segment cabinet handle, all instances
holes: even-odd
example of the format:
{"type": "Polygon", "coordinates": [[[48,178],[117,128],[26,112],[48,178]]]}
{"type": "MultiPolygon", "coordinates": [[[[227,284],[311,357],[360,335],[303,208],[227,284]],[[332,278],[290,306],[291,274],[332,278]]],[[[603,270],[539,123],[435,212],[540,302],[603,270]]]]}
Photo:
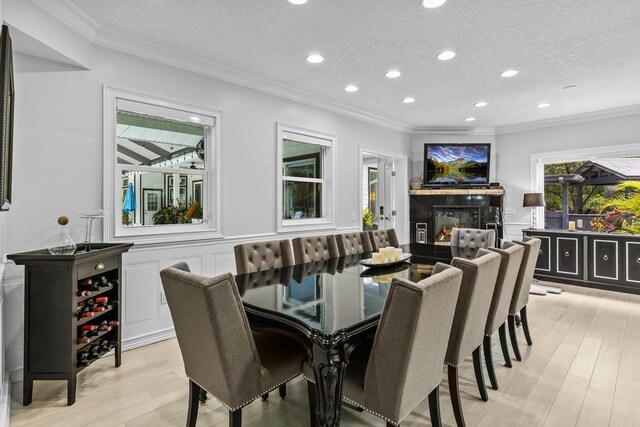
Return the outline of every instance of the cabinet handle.
{"type": "Polygon", "coordinates": [[[539,251],[539,254],[543,254],[543,250],[541,248],[539,251]]]}
{"type": "Polygon", "coordinates": [[[636,262],[640,264],[640,259],[639,257],[636,261],[636,262]]]}
{"type": "Polygon", "coordinates": [[[105,268],[105,267],[104,263],[100,262],[102,263],[98,263],[95,267],[96,270],[101,270],[105,268]]]}
{"type": "Polygon", "coordinates": [[[569,257],[570,255],[569,251],[565,251],[564,254],[565,257],[569,257]]]}
{"type": "Polygon", "coordinates": [[[606,261],[608,260],[608,256],[606,255],[607,254],[603,255],[603,260],[606,261]]]}

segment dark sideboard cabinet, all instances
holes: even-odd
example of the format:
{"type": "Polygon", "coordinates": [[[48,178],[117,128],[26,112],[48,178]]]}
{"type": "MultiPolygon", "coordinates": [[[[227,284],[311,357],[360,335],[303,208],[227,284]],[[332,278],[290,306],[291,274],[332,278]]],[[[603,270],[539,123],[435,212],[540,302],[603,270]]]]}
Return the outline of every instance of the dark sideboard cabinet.
{"type": "Polygon", "coordinates": [[[73,255],[52,255],[45,249],[8,255],[16,264],[25,265],[24,334],[24,371],[23,404],[28,405],[32,402],[33,380],[68,380],[67,404],[71,406],[75,402],[77,374],[105,354],[115,351],[115,366],[119,368],[121,361],[121,282],[122,256],[133,244],[110,244],[99,243],[91,245],[92,251],[86,252],[81,244],[73,255]]]}
{"type": "Polygon", "coordinates": [[[523,234],[541,239],[541,246],[535,272],[537,278],[577,285],[640,294],[640,236],[623,234],[613,234],[590,232],[572,232],[560,230],[552,230],[524,229],[523,234]]]}

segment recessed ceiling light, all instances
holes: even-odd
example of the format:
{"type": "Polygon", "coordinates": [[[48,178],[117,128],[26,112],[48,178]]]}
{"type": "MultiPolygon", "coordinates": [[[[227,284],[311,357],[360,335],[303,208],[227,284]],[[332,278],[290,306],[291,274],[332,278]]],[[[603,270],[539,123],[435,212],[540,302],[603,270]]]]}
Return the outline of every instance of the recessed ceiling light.
{"type": "Polygon", "coordinates": [[[426,8],[436,8],[441,6],[446,3],[447,0],[422,0],[422,6],[426,8]]]}
{"type": "Polygon", "coordinates": [[[476,107],[484,107],[488,105],[488,103],[483,101],[479,102],[478,102],[473,105],[476,107]]]}
{"type": "Polygon", "coordinates": [[[390,70],[385,74],[387,78],[395,79],[401,76],[401,72],[400,72],[397,70],[390,70]]]}
{"type": "Polygon", "coordinates": [[[324,61],[324,59],[321,55],[317,54],[312,54],[308,56],[307,57],[306,59],[309,63],[316,64],[320,63],[324,61]]]}
{"type": "Polygon", "coordinates": [[[198,117],[196,116],[192,116],[191,115],[190,120],[195,122],[199,122],[202,120],[198,117]]]}
{"type": "Polygon", "coordinates": [[[451,51],[444,51],[437,55],[437,57],[438,59],[444,61],[449,60],[455,57],[456,56],[455,52],[451,51]]]}
{"type": "Polygon", "coordinates": [[[577,86],[575,85],[569,85],[567,86],[566,86],[562,89],[566,90],[569,90],[577,88],[577,86]]]}
{"type": "Polygon", "coordinates": [[[415,102],[415,99],[411,97],[406,97],[402,99],[402,102],[406,104],[412,103],[415,102]]]}
{"type": "Polygon", "coordinates": [[[544,102],[546,103],[541,103],[536,106],[539,108],[546,108],[550,106],[552,104],[544,102]]]}
{"type": "Polygon", "coordinates": [[[517,70],[509,69],[511,70],[507,70],[501,73],[501,77],[511,77],[517,75],[519,72],[517,70]]]}
{"type": "Polygon", "coordinates": [[[464,119],[466,120],[464,121],[471,122],[476,120],[476,118],[474,117],[469,117],[464,119]]]}
{"type": "Polygon", "coordinates": [[[358,91],[358,87],[354,85],[348,85],[350,86],[346,86],[345,89],[346,92],[354,92],[358,91]]]}
{"type": "Polygon", "coordinates": [[[303,5],[303,4],[307,3],[308,0],[288,0],[289,2],[290,3],[296,5],[303,5]]]}

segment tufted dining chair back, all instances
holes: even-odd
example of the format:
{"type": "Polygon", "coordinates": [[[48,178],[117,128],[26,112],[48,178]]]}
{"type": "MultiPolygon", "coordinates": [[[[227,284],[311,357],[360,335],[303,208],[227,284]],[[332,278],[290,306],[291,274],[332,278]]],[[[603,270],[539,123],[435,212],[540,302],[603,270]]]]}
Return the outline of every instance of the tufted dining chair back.
{"type": "Polygon", "coordinates": [[[496,248],[491,248],[490,250],[501,255],[500,267],[497,280],[485,329],[485,335],[492,335],[500,326],[504,324],[509,314],[509,309],[517,280],[524,253],[524,247],[520,245],[514,245],[502,249],[496,248]]]}
{"type": "MultiPolygon", "coordinates": [[[[473,260],[454,258],[451,262],[451,266],[457,267],[463,271],[462,283],[456,306],[454,320],[445,361],[449,365],[456,366],[482,344],[486,322],[500,266],[500,255],[485,249],[480,249],[477,258],[473,260]]],[[[441,268],[438,262],[433,270],[435,275],[441,268]]]]}
{"type": "Polygon", "coordinates": [[[361,253],[372,252],[372,247],[368,233],[364,232],[355,232],[351,233],[339,234],[335,236],[339,254],[341,256],[351,255],[361,253]]]}
{"type": "Polygon", "coordinates": [[[438,387],[442,380],[442,366],[453,319],[455,306],[463,273],[457,268],[446,266],[439,272],[417,283],[400,278],[394,278],[384,306],[366,368],[364,379],[364,403],[364,407],[369,411],[392,421],[396,424],[403,420],[433,390],[438,387]]]}
{"type": "Polygon", "coordinates": [[[371,243],[373,252],[378,250],[378,249],[391,246],[394,247],[399,247],[399,242],[396,233],[394,229],[375,230],[369,231],[369,236],[371,243]]]}
{"type": "Polygon", "coordinates": [[[522,262],[519,271],[509,311],[513,315],[518,314],[521,309],[527,305],[529,298],[529,293],[531,286],[540,249],[541,239],[526,237],[521,241],[505,242],[504,247],[509,247],[515,244],[524,247],[524,252],[522,262]]]}
{"type": "Polygon", "coordinates": [[[179,346],[183,357],[186,374],[189,378],[208,391],[230,408],[235,408],[252,399],[261,392],[261,364],[259,355],[232,275],[228,273],[212,278],[202,276],[174,267],[170,267],[161,271],[160,275],[175,328],[179,346]]]}
{"type": "Polygon", "coordinates": [[[465,228],[453,228],[451,235],[451,245],[466,248],[489,248],[495,246],[496,233],[495,230],[488,230],[465,228]]]}
{"type": "Polygon", "coordinates": [[[296,264],[301,264],[316,261],[326,260],[332,258],[337,258],[339,254],[335,236],[331,235],[324,236],[311,236],[294,238],[292,242],[294,259],[296,264]]]}
{"type": "Polygon", "coordinates": [[[238,274],[242,274],[290,266],[294,264],[294,260],[290,242],[287,240],[276,240],[270,241],[242,244],[234,247],[236,266],[238,274]]]}

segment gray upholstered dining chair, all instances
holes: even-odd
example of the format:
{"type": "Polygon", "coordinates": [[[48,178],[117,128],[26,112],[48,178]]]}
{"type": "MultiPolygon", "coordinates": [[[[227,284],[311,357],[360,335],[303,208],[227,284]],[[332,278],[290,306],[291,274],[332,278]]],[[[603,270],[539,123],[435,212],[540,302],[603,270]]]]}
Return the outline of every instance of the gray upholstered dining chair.
{"type": "MultiPolygon", "coordinates": [[[[432,426],[440,426],[439,385],[442,380],[442,366],[452,325],[455,306],[463,273],[457,268],[444,266],[440,272],[421,281],[417,284],[401,278],[394,278],[383,308],[374,340],[357,346],[350,355],[344,378],[343,391],[344,400],[386,420],[388,426],[398,426],[413,409],[428,396],[432,426]]],[[[310,405],[315,407],[316,399],[313,370],[307,362],[304,368],[305,378],[309,381],[310,405]]],[[[311,425],[315,425],[313,412],[311,425]]]]}
{"type": "Polygon", "coordinates": [[[526,237],[521,241],[506,242],[502,247],[507,248],[513,245],[520,245],[524,247],[524,252],[509,310],[508,322],[510,339],[516,360],[521,361],[522,359],[517,341],[516,330],[516,316],[519,314],[525,337],[528,345],[531,346],[533,343],[529,329],[527,313],[527,306],[529,298],[529,294],[541,245],[541,240],[537,238],[526,237]]]}
{"type": "Polygon", "coordinates": [[[486,230],[467,228],[453,228],[451,235],[451,245],[454,246],[466,248],[487,248],[495,246],[496,234],[495,230],[490,229],[486,230]]]}
{"type": "MultiPolygon", "coordinates": [[[[483,342],[485,327],[500,266],[501,256],[486,249],[479,249],[477,259],[470,260],[455,257],[451,262],[451,266],[457,267],[463,271],[462,283],[457,301],[451,334],[445,358],[448,374],[448,383],[454,414],[458,427],[465,425],[462,409],[458,379],[458,367],[467,356],[472,354],[476,380],[482,401],[488,401],[488,396],[482,371],[480,348],[483,342]]],[[[445,264],[437,263],[434,268],[434,275],[444,268],[445,264]]]]}
{"type": "Polygon", "coordinates": [[[498,384],[494,368],[492,353],[492,334],[498,330],[499,334],[501,347],[506,367],[512,367],[506,336],[506,324],[509,313],[510,306],[524,252],[524,248],[519,245],[513,245],[505,249],[490,248],[491,251],[498,253],[501,257],[500,267],[485,329],[485,334],[483,345],[486,366],[491,385],[494,390],[498,390],[498,384]]]}
{"type": "Polygon", "coordinates": [[[242,408],[270,390],[281,387],[301,373],[303,364],[307,357],[307,351],[294,340],[283,335],[251,331],[232,275],[228,273],[212,278],[190,273],[185,263],[175,266],[162,269],[160,275],[173,321],[187,376],[189,380],[189,403],[187,426],[196,426],[199,397],[202,391],[209,392],[229,410],[229,426],[234,427],[240,426],[242,422],[242,408]]]}
{"type": "Polygon", "coordinates": [[[335,236],[331,235],[324,236],[311,236],[294,238],[292,242],[294,259],[296,264],[301,264],[316,261],[326,260],[332,258],[337,258],[339,254],[335,236]]]}
{"type": "Polygon", "coordinates": [[[400,247],[396,232],[394,229],[380,229],[374,230],[368,232],[373,252],[381,248],[390,246],[395,247],[400,247]]]}
{"type": "Polygon", "coordinates": [[[279,240],[259,242],[236,245],[234,248],[237,273],[242,274],[278,268],[286,267],[294,264],[294,260],[290,242],[286,240],[279,240]]]}
{"type": "Polygon", "coordinates": [[[335,236],[340,256],[344,256],[368,252],[372,252],[372,247],[368,233],[364,232],[355,232],[351,233],[339,234],[335,236]]]}

